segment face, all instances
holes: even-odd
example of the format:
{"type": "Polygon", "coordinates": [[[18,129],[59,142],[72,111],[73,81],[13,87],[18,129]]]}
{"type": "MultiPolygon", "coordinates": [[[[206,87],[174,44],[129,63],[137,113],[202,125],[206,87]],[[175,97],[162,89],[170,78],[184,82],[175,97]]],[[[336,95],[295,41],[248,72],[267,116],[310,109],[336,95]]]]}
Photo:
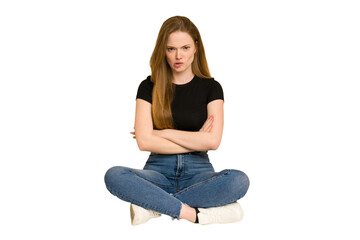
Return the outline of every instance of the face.
{"type": "Polygon", "coordinates": [[[194,55],[196,51],[196,47],[194,42],[192,38],[189,34],[185,32],[178,31],[170,34],[167,42],[166,51],[166,59],[174,74],[179,73],[185,73],[190,71],[192,72],[191,66],[194,59],[194,55]]]}

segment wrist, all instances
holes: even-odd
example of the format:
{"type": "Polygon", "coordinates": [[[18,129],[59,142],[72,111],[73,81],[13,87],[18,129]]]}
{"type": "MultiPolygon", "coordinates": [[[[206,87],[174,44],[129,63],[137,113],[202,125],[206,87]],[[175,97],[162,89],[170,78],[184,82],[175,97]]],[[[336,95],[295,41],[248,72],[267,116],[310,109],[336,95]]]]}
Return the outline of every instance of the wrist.
{"type": "Polygon", "coordinates": [[[165,133],[166,135],[165,130],[167,129],[162,129],[164,130],[153,130],[153,135],[160,137],[165,138],[165,133]]]}

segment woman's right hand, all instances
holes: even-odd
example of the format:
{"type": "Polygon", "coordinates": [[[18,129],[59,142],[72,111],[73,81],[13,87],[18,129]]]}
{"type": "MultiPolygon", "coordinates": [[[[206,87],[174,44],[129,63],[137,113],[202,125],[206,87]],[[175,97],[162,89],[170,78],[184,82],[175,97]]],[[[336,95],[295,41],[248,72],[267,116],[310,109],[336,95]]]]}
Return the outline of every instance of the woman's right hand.
{"type": "Polygon", "coordinates": [[[209,116],[205,122],[202,127],[199,131],[200,132],[210,132],[212,128],[214,119],[214,116],[212,115],[210,116],[209,116]]]}

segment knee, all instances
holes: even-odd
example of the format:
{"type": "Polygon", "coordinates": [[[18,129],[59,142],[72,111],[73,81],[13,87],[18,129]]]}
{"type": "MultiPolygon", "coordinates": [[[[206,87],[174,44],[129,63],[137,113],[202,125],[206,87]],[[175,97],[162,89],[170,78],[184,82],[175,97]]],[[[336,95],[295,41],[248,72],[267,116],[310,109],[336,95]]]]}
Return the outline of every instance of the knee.
{"type": "Polygon", "coordinates": [[[239,199],[243,197],[247,192],[250,184],[250,181],[248,177],[244,172],[237,170],[230,170],[228,174],[230,175],[232,180],[231,183],[231,187],[233,192],[237,195],[239,199]]]}
{"type": "Polygon", "coordinates": [[[112,185],[120,182],[122,177],[127,173],[129,172],[129,169],[125,167],[117,166],[110,168],[106,173],[104,177],[104,179],[105,183],[108,188],[112,186],[112,185]]]}

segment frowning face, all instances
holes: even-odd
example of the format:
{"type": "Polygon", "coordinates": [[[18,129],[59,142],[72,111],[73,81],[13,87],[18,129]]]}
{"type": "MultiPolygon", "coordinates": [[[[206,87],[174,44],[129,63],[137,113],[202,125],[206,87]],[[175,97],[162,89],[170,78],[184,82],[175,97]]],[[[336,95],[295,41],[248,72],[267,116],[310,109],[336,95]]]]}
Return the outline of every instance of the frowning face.
{"type": "Polygon", "coordinates": [[[166,52],[166,58],[168,63],[172,70],[173,74],[177,74],[192,71],[191,65],[194,59],[194,55],[196,51],[196,47],[193,39],[189,34],[185,32],[178,31],[172,33],[169,35],[166,47],[167,47],[166,52]]]}

